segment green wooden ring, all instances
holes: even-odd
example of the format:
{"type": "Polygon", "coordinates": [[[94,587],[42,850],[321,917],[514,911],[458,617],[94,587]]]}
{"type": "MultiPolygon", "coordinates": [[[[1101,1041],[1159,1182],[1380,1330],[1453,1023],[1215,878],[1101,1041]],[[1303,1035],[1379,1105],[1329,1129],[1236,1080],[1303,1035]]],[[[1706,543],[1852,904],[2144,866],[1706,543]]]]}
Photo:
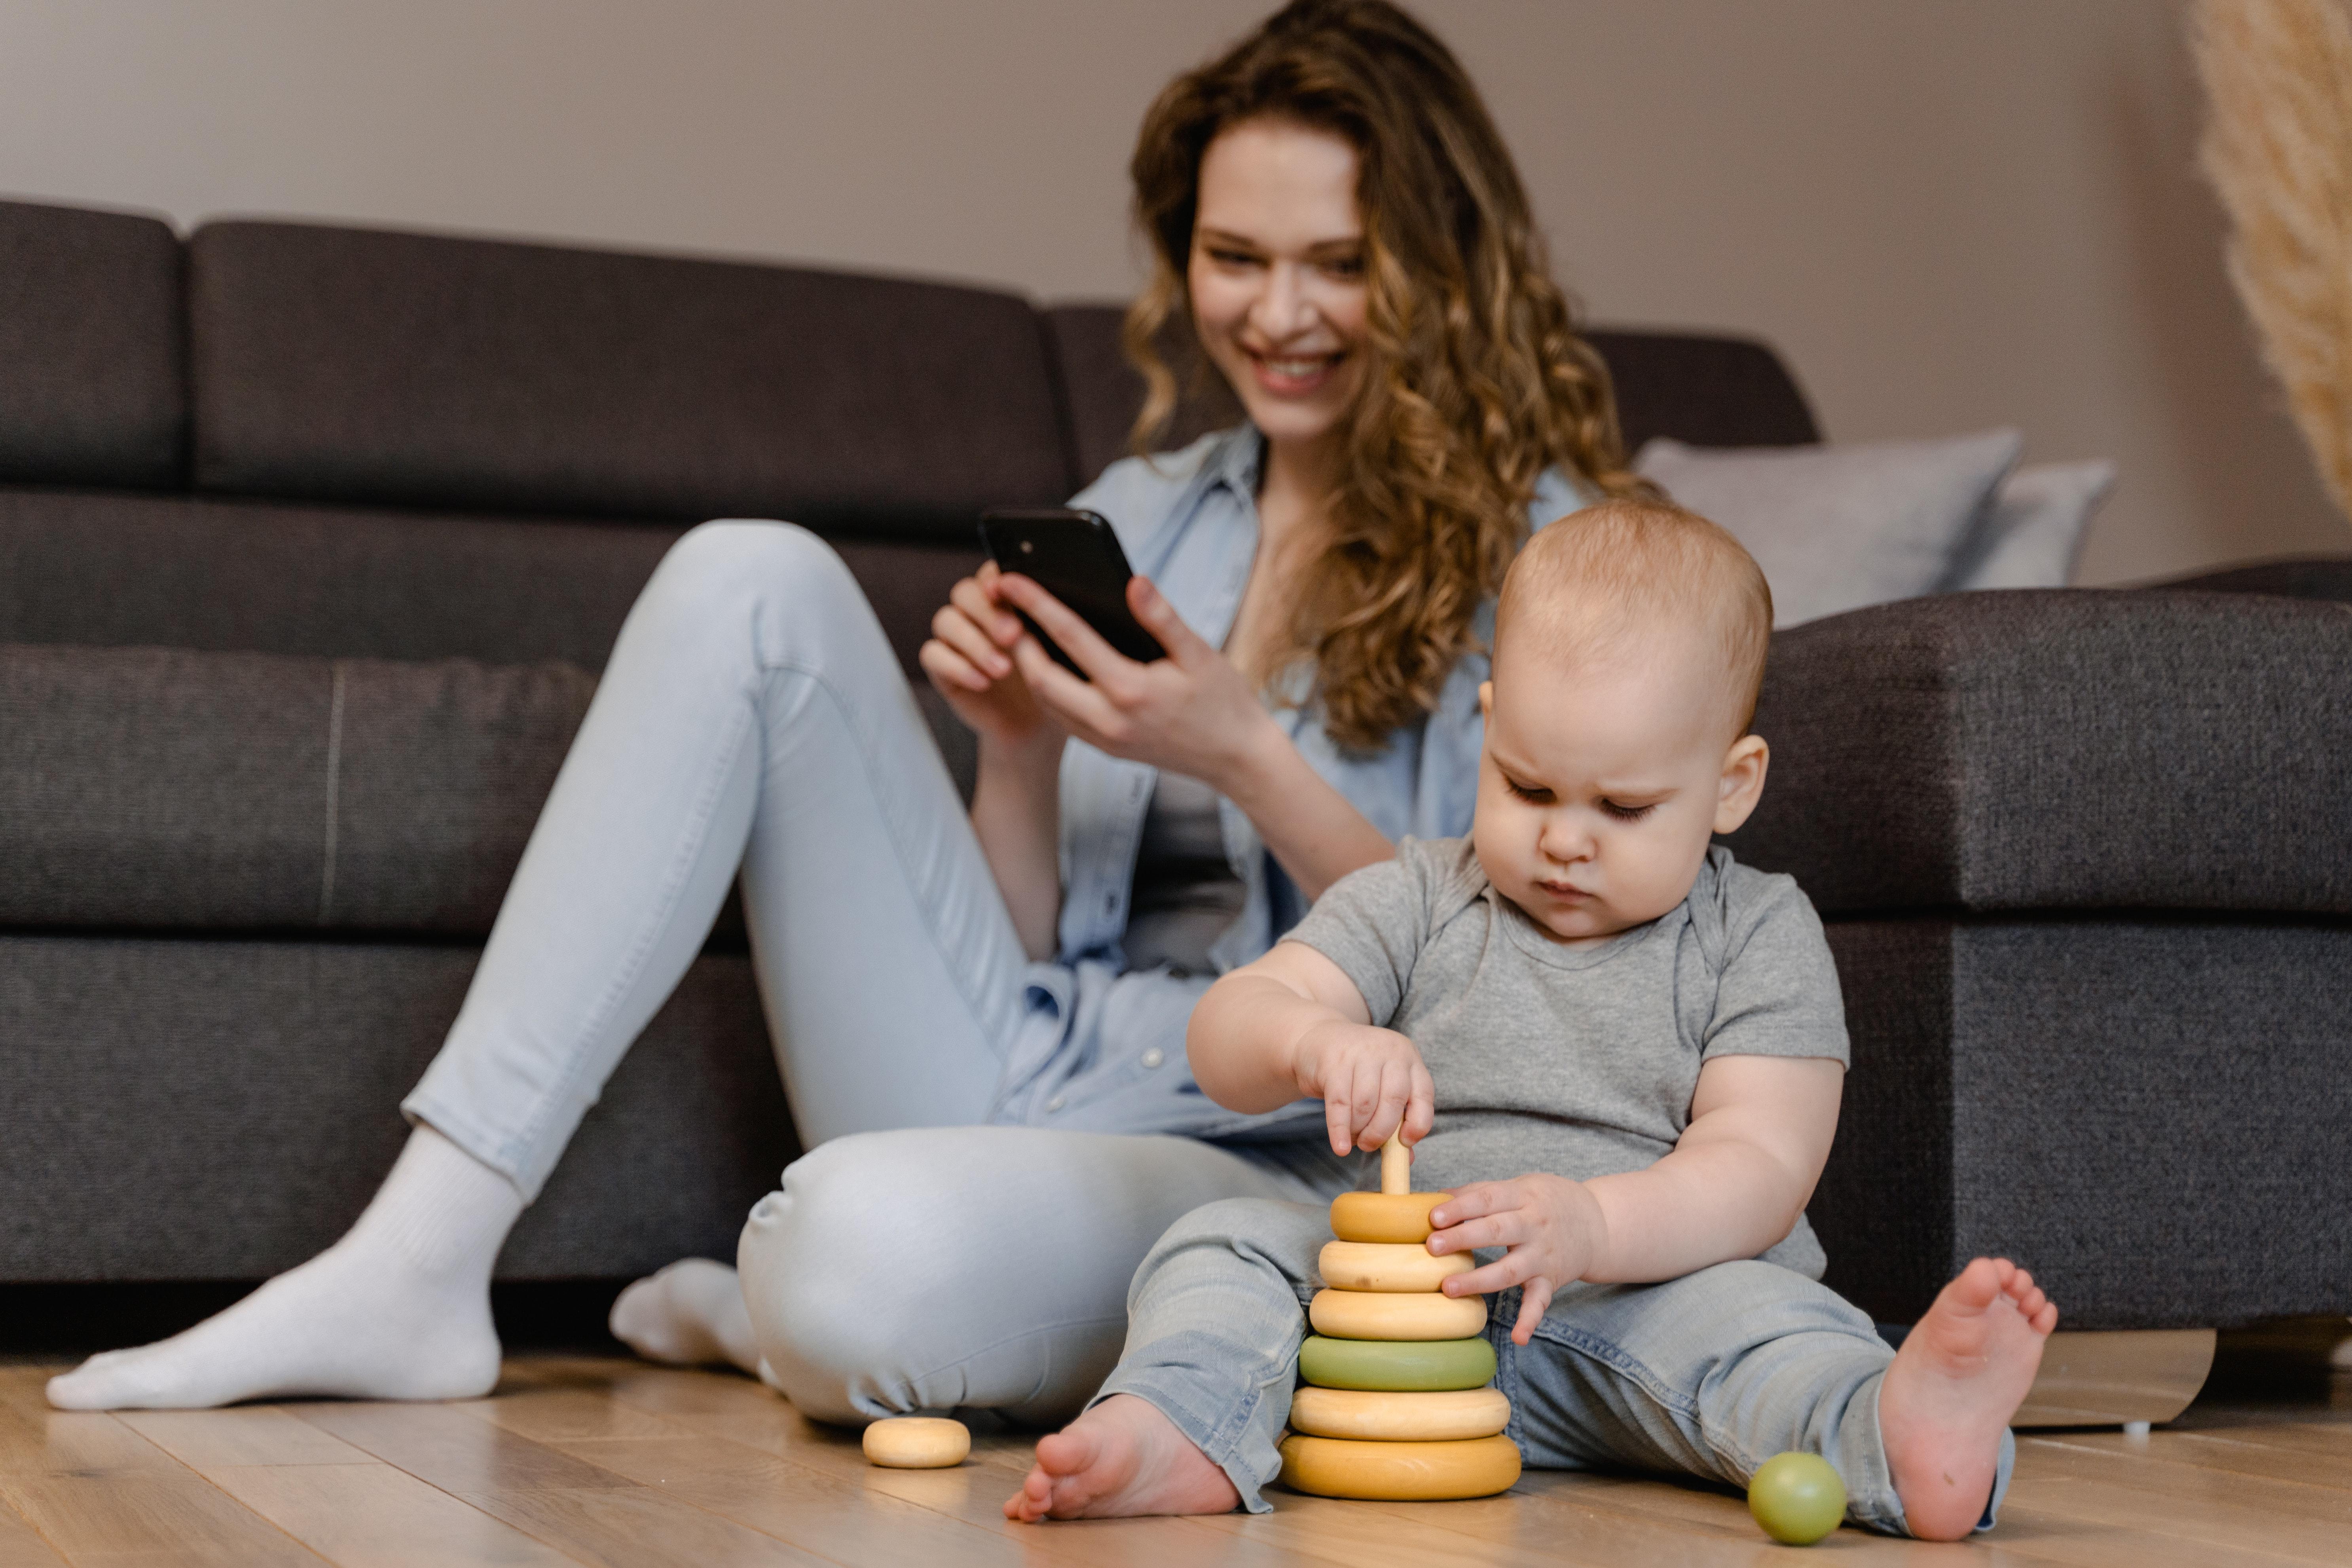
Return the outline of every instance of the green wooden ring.
{"type": "Polygon", "coordinates": [[[1433,1392],[1479,1388],[1492,1380],[1497,1365],[1492,1345],[1483,1337],[1442,1341],[1404,1342],[1350,1340],[1308,1335],[1301,1346],[1298,1366],[1303,1380],[1321,1387],[1373,1391],[1433,1392]]]}

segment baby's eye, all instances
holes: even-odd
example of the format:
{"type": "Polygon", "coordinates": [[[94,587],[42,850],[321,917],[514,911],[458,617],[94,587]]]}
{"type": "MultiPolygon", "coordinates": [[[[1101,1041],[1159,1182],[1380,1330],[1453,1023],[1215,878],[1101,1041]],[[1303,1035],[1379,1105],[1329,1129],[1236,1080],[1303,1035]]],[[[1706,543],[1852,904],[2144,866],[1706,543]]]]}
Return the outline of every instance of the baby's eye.
{"type": "Polygon", "coordinates": [[[1627,806],[1612,801],[1603,800],[1600,804],[1604,814],[1615,820],[1625,822],[1637,822],[1644,818],[1655,810],[1654,803],[1635,806],[1627,806]]]}
{"type": "Polygon", "coordinates": [[[1513,795],[1522,800],[1536,804],[1549,804],[1552,798],[1552,792],[1548,789],[1529,787],[1507,775],[1503,775],[1507,788],[1513,795]]]}

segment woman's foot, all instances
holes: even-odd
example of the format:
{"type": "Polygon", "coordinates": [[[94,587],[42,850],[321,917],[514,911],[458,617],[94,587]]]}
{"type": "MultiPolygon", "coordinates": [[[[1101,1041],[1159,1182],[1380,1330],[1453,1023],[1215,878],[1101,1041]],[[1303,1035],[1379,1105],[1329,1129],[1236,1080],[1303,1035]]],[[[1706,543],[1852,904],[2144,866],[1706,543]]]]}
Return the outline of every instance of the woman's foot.
{"type": "Polygon", "coordinates": [[[760,1359],[737,1270],[709,1258],[688,1258],[631,1284],[615,1300],[608,1319],[611,1333],[645,1359],[679,1366],[727,1363],[754,1376],[760,1375],[760,1359]]]}
{"type": "Polygon", "coordinates": [[[1046,1519],[1228,1512],[1239,1505],[1239,1495],[1230,1479],[1156,1407],[1136,1395],[1116,1394],[1086,1411],[1069,1426],[1039,1441],[1036,1461],[1019,1491],[1007,1500],[1003,1510],[1008,1518],[1032,1523],[1046,1519]]]}
{"type": "Polygon", "coordinates": [[[411,1400],[475,1397],[495,1386],[501,1355],[488,1301],[490,1266],[522,1203],[508,1181],[430,1130],[419,1128],[362,1219],[335,1246],[193,1329],[152,1345],[100,1354],[47,1384],[49,1402],[60,1409],[200,1408],[259,1398],[309,1395],[411,1400]]]}
{"type": "Polygon", "coordinates": [[[2002,1433],[2030,1390],[2058,1312],[2030,1276],[2007,1259],[1977,1258],[1940,1292],[1927,1316],[1911,1329],[1881,1385],[1879,1410],[1883,1444],[1911,1534],[1922,1540],[1959,1540],[1976,1529],[1990,1501],[2002,1433]]]}

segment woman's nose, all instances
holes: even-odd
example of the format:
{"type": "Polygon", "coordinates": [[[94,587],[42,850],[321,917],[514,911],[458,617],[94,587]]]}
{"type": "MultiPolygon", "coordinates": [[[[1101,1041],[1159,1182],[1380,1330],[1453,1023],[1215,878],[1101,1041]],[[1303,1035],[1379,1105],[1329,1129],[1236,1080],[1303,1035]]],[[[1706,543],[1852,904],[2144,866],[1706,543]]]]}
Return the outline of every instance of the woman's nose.
{"type": "Polygon", "coordinates": [[[1276,340],[1296,335],[1313,325],[1314,312],[1297,265],[1278,261],[1267,269],[1265,284],[1253,307],[1254,323],[1264,335],[1276,340]]]}

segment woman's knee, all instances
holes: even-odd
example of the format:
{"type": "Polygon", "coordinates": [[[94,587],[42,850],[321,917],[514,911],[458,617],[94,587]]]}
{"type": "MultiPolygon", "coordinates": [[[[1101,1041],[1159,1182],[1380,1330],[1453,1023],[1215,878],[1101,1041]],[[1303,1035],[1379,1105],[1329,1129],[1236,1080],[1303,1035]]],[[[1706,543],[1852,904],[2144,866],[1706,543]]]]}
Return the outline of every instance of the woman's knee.
{"type": "Polygon", "coordinates": [[[672,612],[699,618],[710,616],[727,604],[780,601],[795,612],[825,611],[853,605],[866,609],[862,591],[838,553],[815,534],[794,523],[753,520],[719,520],[688,530],[665,554],[639,601],[655,613],[672,612]]]}
{"type": "Polygon", "coordinates": [[[788,1167],[782,1188],[753,1206],[739,1242],[738,1264],[755,1338],[777,1384],[803,1412],[819,1420],[856,1423],[874,1415],[877,1398],[927,1369],[907,1360],[939,1346],[944,1316],[956,1313],[956,1286],[989,1266],[989,1244],[984,1225],[938,1221],[937,1198],[957,1177],[921,1161],[921,1134],[877,1132],[835,1139],[788,1167]]]}

